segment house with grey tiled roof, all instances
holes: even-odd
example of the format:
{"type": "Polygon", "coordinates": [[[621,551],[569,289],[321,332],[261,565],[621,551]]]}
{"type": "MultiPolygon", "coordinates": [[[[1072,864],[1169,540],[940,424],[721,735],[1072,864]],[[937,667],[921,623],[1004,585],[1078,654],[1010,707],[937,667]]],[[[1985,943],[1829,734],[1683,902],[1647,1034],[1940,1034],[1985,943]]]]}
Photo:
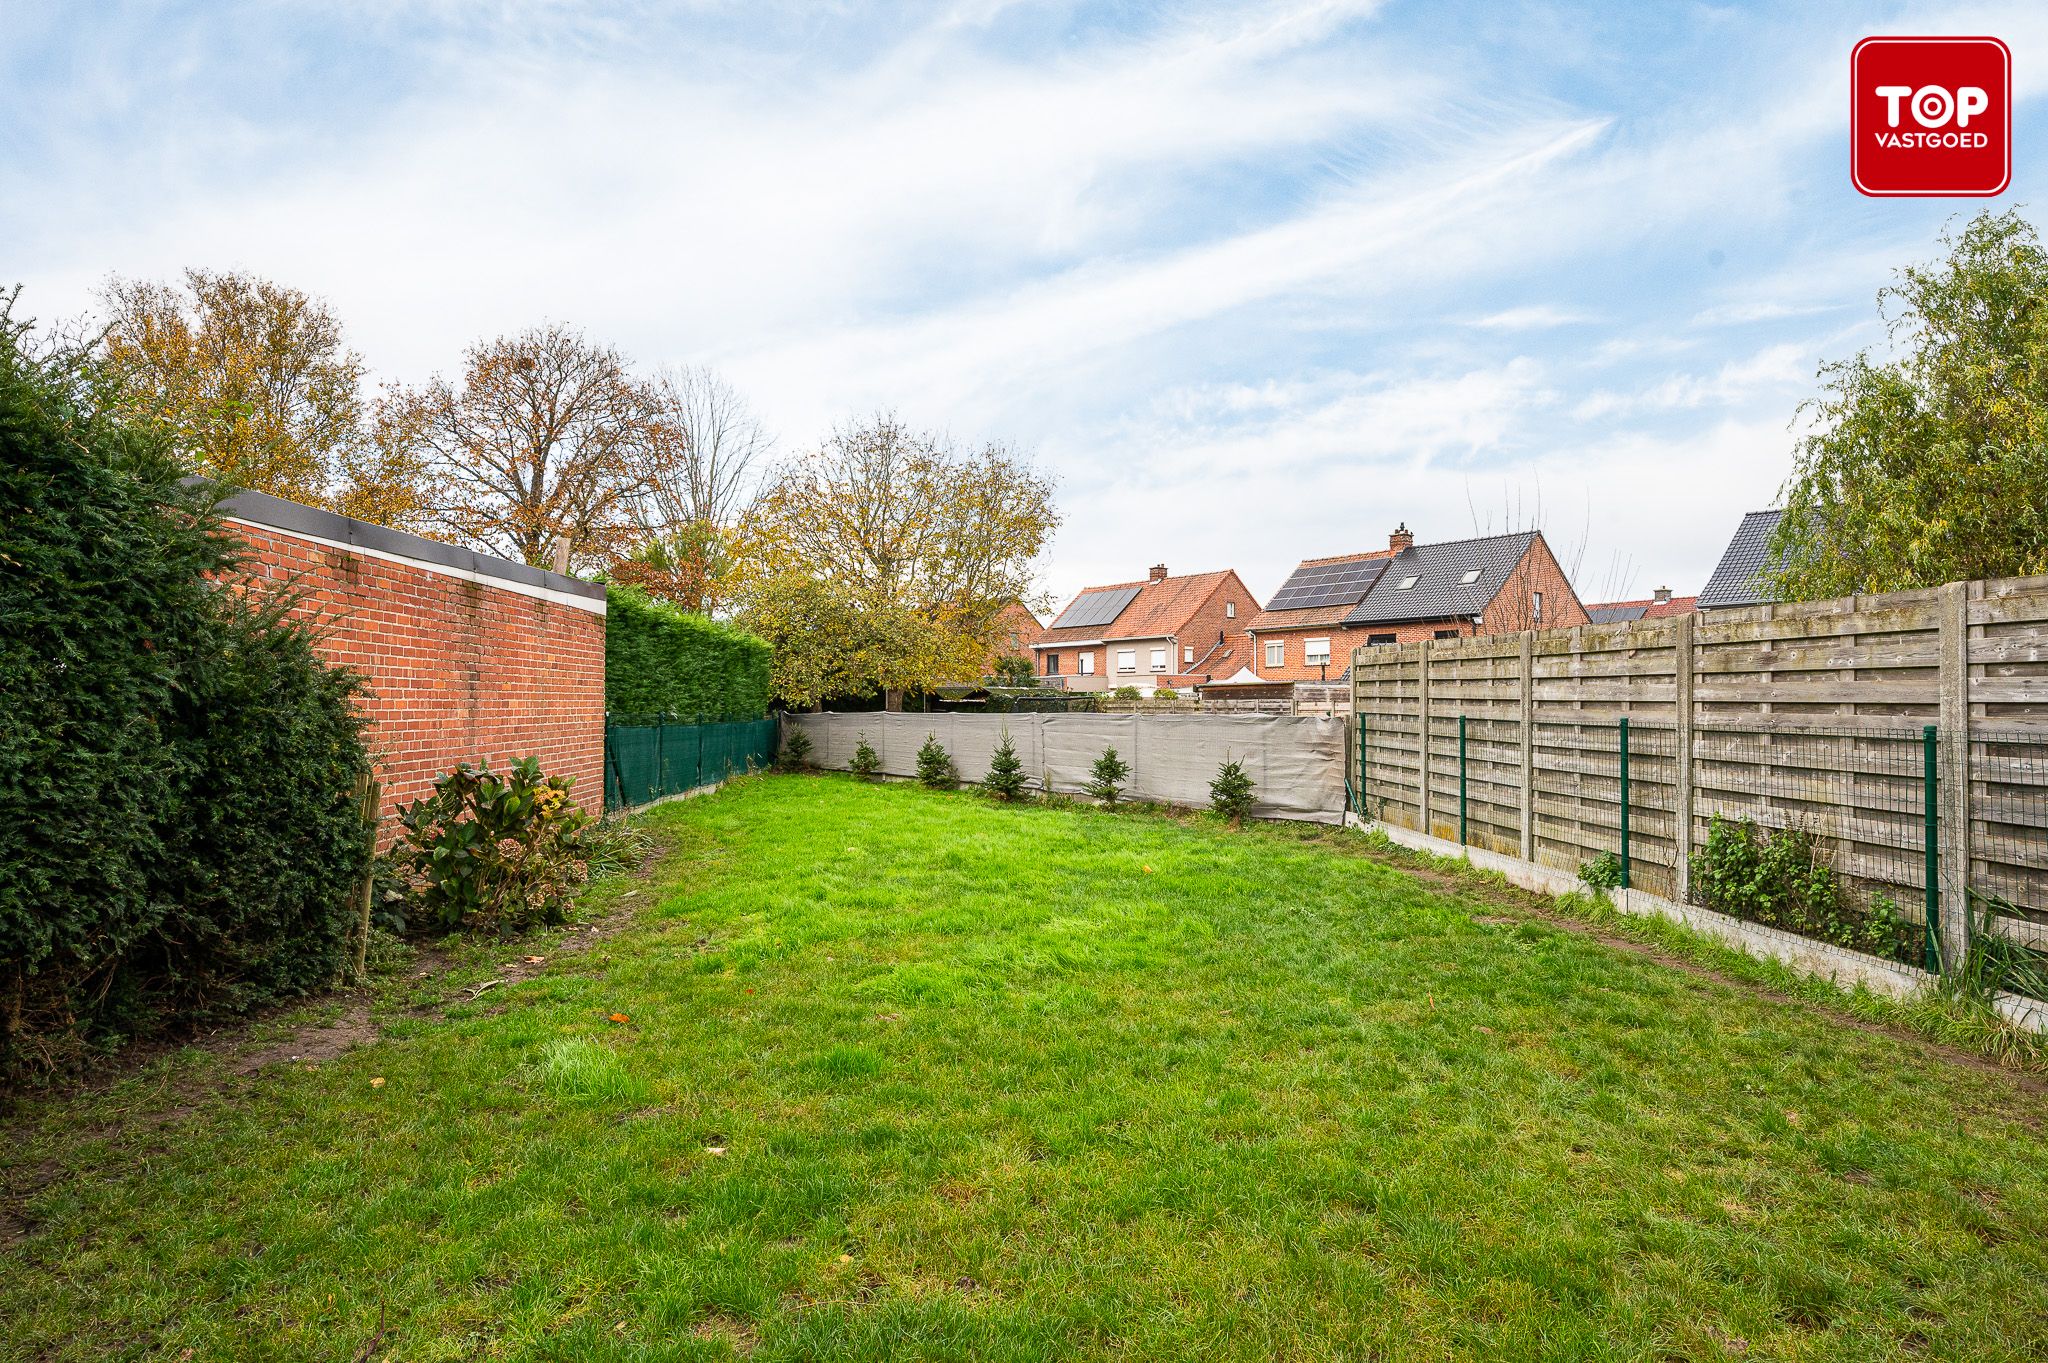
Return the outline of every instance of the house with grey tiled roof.
{"type": "Polygon", "coordinates": [[[1765,603],[1779,599],[1764,582],[1764,576],[1779,566],[1770,553],[1770,544],[1782,516],[1782,510],[1765,510],[1746,514],[1697,600],[1698,608],[1702,611],[1765,603]]]}
{"type": "Polygon", "coordinates": [[[1391,533],[1387,549],[1304,561],[1251,624],[1251,670],[1269,682],[1340,679],[1356,646],[1584,624],[1588,616],[1539,530],[1419,545],[1404,522],[1391,533]]]}

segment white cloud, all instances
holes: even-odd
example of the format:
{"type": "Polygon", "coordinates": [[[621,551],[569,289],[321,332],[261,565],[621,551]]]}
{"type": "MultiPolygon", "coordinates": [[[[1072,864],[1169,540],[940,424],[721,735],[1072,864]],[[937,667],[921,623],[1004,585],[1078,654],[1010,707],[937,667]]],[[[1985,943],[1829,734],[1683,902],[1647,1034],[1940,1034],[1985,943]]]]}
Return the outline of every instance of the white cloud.
{"type": "Polygon", "coordinates": [[[1517,331],[1540,330],[1591,322],[1598,319],[1589,314],[1548,305],[1531,305],[1504,310],[1473,319],[1468,325],[1486,330],[1517,331]]]}

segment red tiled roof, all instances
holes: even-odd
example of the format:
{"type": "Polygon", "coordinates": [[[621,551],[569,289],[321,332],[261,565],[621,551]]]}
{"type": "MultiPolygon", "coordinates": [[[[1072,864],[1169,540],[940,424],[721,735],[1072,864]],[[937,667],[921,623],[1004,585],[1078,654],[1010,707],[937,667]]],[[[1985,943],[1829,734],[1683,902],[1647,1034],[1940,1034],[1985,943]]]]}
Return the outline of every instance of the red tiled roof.
{"type": "MultiPolygon", "coordinates": [[[[1084,591],[1093,592],[1136,587],[1140,592],[1113,621],[1105,625],[1048,629],[1037,638],[1037,647],[1084,641],[1153,638],[1177,636],[1220,584],[1236,576],[1231,569],[1214,572],[1168,577],[1158,581],[1127,582],[1088,587],[1084,591]]],[[[1245,597],[1256,609],[1256,600],[1246,591],[1245,597]]]]}
{"type": "Polygon", "coordinates": [[[1697,596],[1673,597],[1661,603],[1652,598],[1613,601],[1583,604],[1588,613],[1596,610],[1641,607],[1646,608],[1642,617],[1646,619],[1663,618],[1696,612],[1697,608],[1697,596]]]}

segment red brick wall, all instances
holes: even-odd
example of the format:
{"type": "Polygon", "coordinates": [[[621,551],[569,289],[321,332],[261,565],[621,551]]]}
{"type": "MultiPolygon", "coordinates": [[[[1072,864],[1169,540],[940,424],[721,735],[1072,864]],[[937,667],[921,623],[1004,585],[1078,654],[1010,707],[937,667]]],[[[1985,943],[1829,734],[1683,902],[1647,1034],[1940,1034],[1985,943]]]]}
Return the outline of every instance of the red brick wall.
{"type": "Polygon", "coordinates": [[[1473,633],[1469,622],[1440,621],[1366,628],[1346,628],[1338,625],[1302,626],[1260,630],[1251,646],[1254,670],[1264,680],[1315,681],[1325,678],[1324,668],[1304,663],[1307,639],[1327,637],[1330,641],[1329,680],[1338,677],[1349,664],[1353,649],[1366,645],[1372,636],[1393,633],[1397,643],[1433,638],[1439,629],[1456,629],[1460,635],[1473,633]],[[1285,640],[1285,664],[1277,668],[1266,665],[1266,643],[1285,640]]]}
{"type": "Polygon", "coordinates": [[[1501,633],[1532,629],[1564,628],[1588,623],[1590,618],[1544,538],[1540,535],[1483,613],[1488,633],[1501,633]],[[1543,600],[1541,621],[1534,620],[1531,605],[1531,594],[1540,590],[1543,600]]]}
{"type": "MultiPolygon", "coordinates": [[[[573,798],[593,814],[603,808],[604,614],[427,566],[326,545],[274,528],[235,521],[229,527],[250,546],[244,570],[251,578],[281,583],[296,575],[304,612],[317,613],[323,630],[322,652],[332,661],[352,667],[369,680],[365,709],[375,723],[368,740],[378,765],[385,814],[430,792],[433,780],[460,762],[488,760],[495,769],[518,757],[539,756],[544,771],[574,778],[573,798]]],[[[385,842],[395,835],[387,820],[385,842]]]]}
{"type": "Polygon", "coordinates": [[[1176,677],[1184,681],[1191,677],[1227,677],[1245,665],[1249,657],[1244,628],[1262,607],[1233,572],[1221,580],[1182,628],[1176,644],[1176,653],[1168,661],[1176,677]],[[1184,662],[1185,649],[1192,646],[1195,655],[1193,663],[1184,662]],[[1226,603],[1235,603],[1234,619],[1226,611],[1226,603]],[[1219,631],[1224,637],[1222,647],[1215,647],[1219,631]]]}

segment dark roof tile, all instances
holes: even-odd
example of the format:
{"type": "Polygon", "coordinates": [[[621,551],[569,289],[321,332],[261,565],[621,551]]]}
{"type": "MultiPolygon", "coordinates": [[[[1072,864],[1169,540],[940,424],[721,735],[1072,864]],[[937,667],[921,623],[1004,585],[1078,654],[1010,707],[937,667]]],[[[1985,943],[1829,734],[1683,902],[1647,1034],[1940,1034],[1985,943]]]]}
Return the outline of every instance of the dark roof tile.
{"type": "Polygon", "coordinates": [[[1783,513],[1780,509],[1747,513],[1706,585],[1697,598],[1698,609],[1704,610],[1757,604],[1778,599],[1759,580],[1761,574],[1772,570],[1777,566],[1769,553],[1769,546],[1783,513]]]}

